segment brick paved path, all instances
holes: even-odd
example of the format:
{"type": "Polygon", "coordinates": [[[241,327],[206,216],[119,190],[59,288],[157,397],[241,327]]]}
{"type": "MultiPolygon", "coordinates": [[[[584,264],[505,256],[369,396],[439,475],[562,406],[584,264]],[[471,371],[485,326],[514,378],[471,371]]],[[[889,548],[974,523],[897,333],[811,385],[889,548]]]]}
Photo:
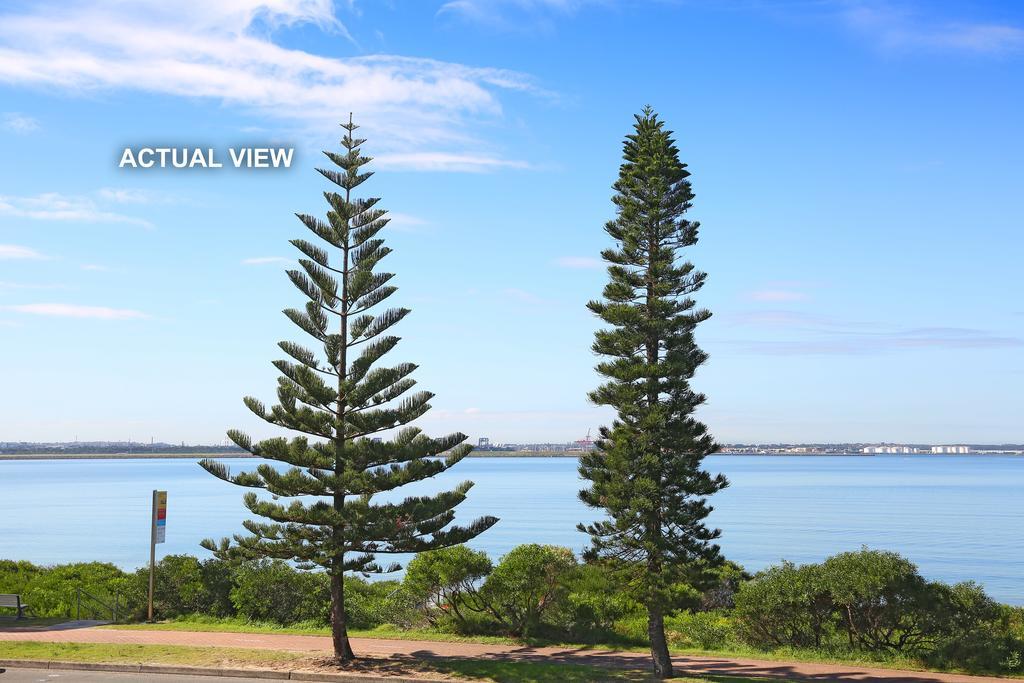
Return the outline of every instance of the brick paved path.
{"type": "MultiPolygon", "coordinates": [[[[290,635],[114,629],[87,626],[82,628],[0,629],[0,640],[92,643],[149,644],[266,649],[314,653],[331,652],[331,641],[328,637],[290,635]]],[[[564,662],[608,667],[646,669],[650,667],[647,653],[550,647],[537,647],[403,640],[352,638],[352,645],[358,655],[401,658],[464,658],[546,662],[564,662]]],[[[676,675],[726,675],[760,677],[781,680],[828,681],[873,681],[888,683],[985,683],[1010,680],[999,678],[879,669],[853,665],[778,662],[729,657],[675,656],[676,675]]]]}

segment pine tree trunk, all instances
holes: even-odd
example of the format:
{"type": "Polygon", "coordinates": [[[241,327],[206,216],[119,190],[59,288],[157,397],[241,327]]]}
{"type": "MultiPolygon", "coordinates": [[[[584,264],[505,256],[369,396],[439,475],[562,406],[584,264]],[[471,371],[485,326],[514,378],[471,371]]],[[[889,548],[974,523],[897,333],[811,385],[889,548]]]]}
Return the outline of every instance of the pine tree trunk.
{"type": "Polygon", "coordinates": [[[335,656],[340,662],[348,662],[354,660],[355,656],[350,644],[347,631],[346,617],[344,607],[344,591],[343,576],[331,574],[331,613],[332,637],[335,656]]]}
{"type": "Polygon", "coordinates": [[[648,632],[655,675],[659,678],[673,678],[673,667],[666,640],[664,625],[664,617],[661,606],[648,606],[648,632]]]}

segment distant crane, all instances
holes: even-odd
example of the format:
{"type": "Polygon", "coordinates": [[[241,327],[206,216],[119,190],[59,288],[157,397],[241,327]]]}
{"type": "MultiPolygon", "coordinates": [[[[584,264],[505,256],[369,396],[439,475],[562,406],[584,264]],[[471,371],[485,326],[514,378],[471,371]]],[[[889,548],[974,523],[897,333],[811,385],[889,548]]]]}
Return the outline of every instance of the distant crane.
{"type": "Polygon", "coordinates": [[[582,439],[576,441],[575,444],[576,448],[573,450],[592,450],[594,443],[591,437],[591,431],[589,428],[586,436],[582,439]]]}

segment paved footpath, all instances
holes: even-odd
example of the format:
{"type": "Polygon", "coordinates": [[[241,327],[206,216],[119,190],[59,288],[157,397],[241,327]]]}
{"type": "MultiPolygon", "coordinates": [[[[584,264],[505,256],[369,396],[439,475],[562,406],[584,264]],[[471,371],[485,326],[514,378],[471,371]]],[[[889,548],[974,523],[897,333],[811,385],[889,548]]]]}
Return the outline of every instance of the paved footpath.
{"type": "MultiPolygon", "coordinates": [[[[88,627],[70,628],[60,627],[33,629],[0,629],[0,640],[90,643],[149,644],[282,650],[315,654],[331,652],[331,638],[321,636],[144,630],[88,627]]],[[[390,658],[459,658],[582,664],[603,667],[649,669],[648,653],[575,648],[538,647],[423,641],[352,638],[352,645],[357,655],[390,658]]],[[[871,668],[853,664],[792,663],[729,657],[675,656],[674,662],[677,675],[749,676],[791,681],[876,681],[880,683],[987,683],[1009,680],[1000,678],[871,668]]]]}

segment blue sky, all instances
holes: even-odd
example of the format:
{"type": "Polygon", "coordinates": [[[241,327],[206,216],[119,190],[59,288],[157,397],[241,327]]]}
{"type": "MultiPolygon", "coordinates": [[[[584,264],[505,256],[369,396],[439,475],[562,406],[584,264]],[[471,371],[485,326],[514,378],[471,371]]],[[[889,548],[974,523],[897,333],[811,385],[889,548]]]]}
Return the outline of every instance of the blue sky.
{"type": "Polygon", "coordinates": [[[581,437],[609,417],[585,399],[597,382],[589,349],[595,322],[583,306],[602,289],[603,222],[612,215],[610,190],[632,114],[649,102],[667,120],[692,171],[702,240],[689,257],[711,276],[699,299],[715,313],[698,337],[712,358],[694,381],[710,398],[702,414],[720,441],[1024,442],[1020,390],[1024,375],[1023,205],[1024,9],[1016,2],[813,1],[437,0],[281,0],[152,2],[7,2],[0,15],[0,440],[128,439],[215,443],[229,426],[270,434],[241,404],[243,394],[272,399],[278,339],[302,339],[279,311],[301,300],[282,272],[295,255],[286,241],[305,232],[293,212],[323,212],[318,150],[338,144],[337,122],[354,110],[379,173],[364,187],[394,213],[388,268],[398,273],[394,303],[411,306],[394,359],[417,361],[420,385],[438,394],[422,427],[508,441],[564,441],[581,437]],[[296,161],[288,171],[133,171],[116,168],[125,145],[231,146],[244,144],[294,144],[296,161]]]}

